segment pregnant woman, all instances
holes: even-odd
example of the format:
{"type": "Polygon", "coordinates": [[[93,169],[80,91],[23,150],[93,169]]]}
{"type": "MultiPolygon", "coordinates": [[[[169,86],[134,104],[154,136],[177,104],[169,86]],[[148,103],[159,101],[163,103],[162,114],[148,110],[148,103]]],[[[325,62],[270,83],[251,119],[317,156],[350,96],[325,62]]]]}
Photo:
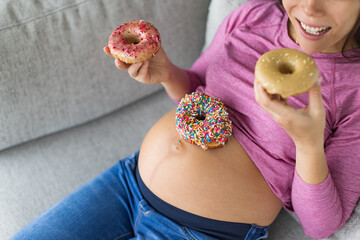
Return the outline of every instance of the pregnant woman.
{"type": "MultiPolygon", "coordinates": [[[[306,234],[315,238],[324,238],[330,236],[346,222],[357,203],[360,193],[360,158],[357,150],[360,143],[360,97],[359,26],[360,4],[358,0],[333,1],[291,0],[250,0],[230,14],[221,25],[212,43],[189,70],[180,69],[169,60],[162,48],[152,59],[139,63],[127,64],[116,59],[115,64],[119,69],[128,71],[131,77],[142,83],[161,83],[171,98],[177,103],[188,93],[197,91],[219,98],[226,106],[233,125],[233,134],[222,148],[204,150],[183,140],[176,130],[175,109],[162,117],[148,132],[139,151],[120,162],[46,212],[16,235],[14,239],[227,239],[263,239],[267,237],[267,227],[274,221],[282,206],[296,213],[306,234]],[[256,62],[263,53],[280,48],[294,48],[311,54],[319,69],[321,80],[308,93],[285,99],[270,94],[259,84],[254,84],[254,70],[256,62]]],[[[103,50],[110,55],[109,46],[103,50]]]]}

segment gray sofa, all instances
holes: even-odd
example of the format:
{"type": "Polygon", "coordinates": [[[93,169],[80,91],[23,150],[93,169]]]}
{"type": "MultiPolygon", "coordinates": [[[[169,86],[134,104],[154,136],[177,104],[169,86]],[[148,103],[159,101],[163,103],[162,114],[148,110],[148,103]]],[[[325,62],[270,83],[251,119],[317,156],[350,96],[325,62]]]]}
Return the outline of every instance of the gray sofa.
{"type": "MultiPolygon", "coordinates": [[[[226,14],[241,4],[243,0],[106,0],[1,0],[0,5],[0,185],[0,239],[4,240],[9,238],[41,213],[85,183],[124,157],[139,149],[143,138],[152,125],[164,114],[176,107],[159,85],[143,85],[129,78],[127,73],[116,69],[111,58],[104,54],[102,48],[106,45],[110,33],[121,23],[135,19],[144,19],[153,23],[160,31],[165,51],[175,64],[184,68],[189,67],[209,43],[216,29],[226,14]]],[[[307,239],[294,215],[283,210],[270,229],[270,239],[307,239]]],[[[346,225],[329,239],[360,240],[360,209],[359,205],[346,225]]]]}

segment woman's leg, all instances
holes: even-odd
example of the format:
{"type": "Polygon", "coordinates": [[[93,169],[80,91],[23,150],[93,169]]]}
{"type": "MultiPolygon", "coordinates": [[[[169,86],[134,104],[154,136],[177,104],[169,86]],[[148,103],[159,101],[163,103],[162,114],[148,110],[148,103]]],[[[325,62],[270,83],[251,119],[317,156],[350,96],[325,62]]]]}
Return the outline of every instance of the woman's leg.
{"type": "Polygon", "coordinates": [[[141,195],[136,184],[135,174],[137,153],[121,161],[116,165],[109,169],[44,213],[32,222],[12,238],[14,240],[25,240],[32,239],[43,240],[47,239],[55,240],[59,239],[84,240],[92,239],[111,240],[115,239],[119,240],[132,238],[134,235],[132,226],[138,210],[138,204],[141,199],[141,195]]]}

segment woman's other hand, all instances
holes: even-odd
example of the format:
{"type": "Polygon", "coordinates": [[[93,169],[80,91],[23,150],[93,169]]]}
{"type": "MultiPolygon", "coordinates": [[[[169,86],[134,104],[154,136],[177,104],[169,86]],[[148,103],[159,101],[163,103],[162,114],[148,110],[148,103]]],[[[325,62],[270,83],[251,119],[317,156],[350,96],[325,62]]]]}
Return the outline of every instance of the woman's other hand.
{"type": "Polygon", "coordinates": [[[307,107],[303,108],[295,108],[290,105],[287,100],[282,98],[278,95],[269,94],[260,84],[255,81],[254,88],[256,100],[260,106],[270,114],[273,118],[288,134],[294,141],[296,146],[315,147],[315,146],[323,148],[324,140],[325,118],[326,116],[322,98],[320,80],[309,90],[309,103],[307,107]]]}
{"type": "MultiPolygon", "coordinates": [[[[164,83],[170,79],[170,62],[167,57],[162,47],[155,56],[149,60],[140,63],[130,64],[125,63],[116,58],[115,59],[115,65],[118,69],[123,70],[127,70],[130,77],[131,77],[139,82],[146,84],[164,83]]],[[[111,56],[109,47],[105,46],[103,50],[107,55],[111,56]]]]}

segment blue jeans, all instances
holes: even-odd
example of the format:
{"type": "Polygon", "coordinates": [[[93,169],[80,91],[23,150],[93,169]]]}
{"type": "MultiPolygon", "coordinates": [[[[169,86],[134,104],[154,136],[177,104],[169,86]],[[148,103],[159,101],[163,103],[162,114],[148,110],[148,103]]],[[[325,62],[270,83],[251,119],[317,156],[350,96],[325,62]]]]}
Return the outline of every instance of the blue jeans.
{"type": "MultiPolygon", "coordinates": [[[[216,239],[200,232],[180,225],[155,211],[143,198],[138,187],[135,175],[138,153],[137,152],[118,162],[119,163],[109,169],[48,210],[24,228],[11,239],[16,240],[63,240],[67,239],[76,240],[124,240],[126,239],[167,240],[171,239],[212,240],[216,239]]],[[[246,239],[263,239],[267,237],[267,227],[261,227],[253,225],[247,234],[246,239]]]]}

